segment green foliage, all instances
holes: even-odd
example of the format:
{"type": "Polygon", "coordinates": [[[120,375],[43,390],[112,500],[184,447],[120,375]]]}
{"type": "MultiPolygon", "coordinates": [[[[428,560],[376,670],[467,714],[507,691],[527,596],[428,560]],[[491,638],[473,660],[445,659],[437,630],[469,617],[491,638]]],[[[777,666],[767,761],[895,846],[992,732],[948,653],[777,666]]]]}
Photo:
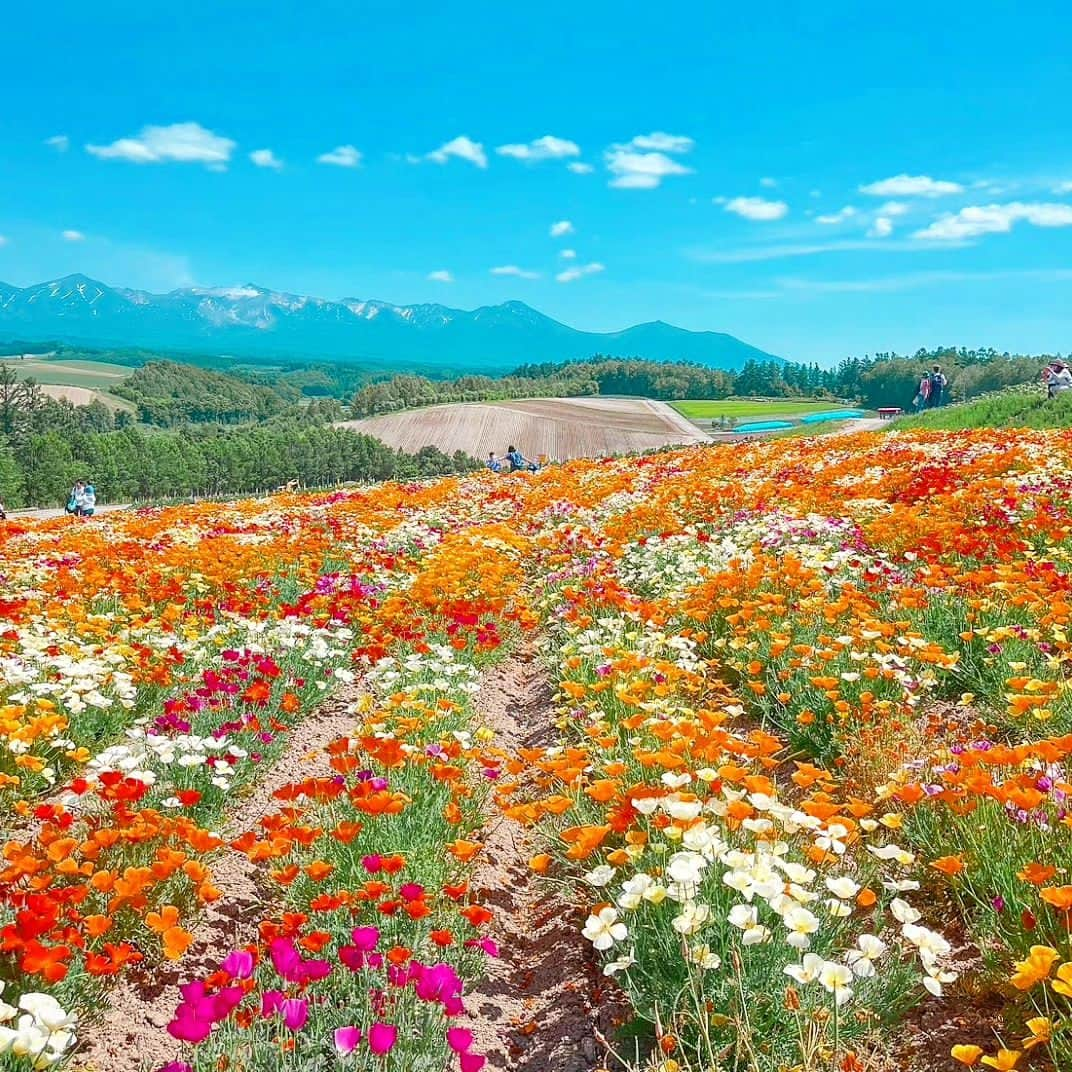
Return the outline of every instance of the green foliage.
{"type": "Polygon", "coordinates": [[[1037,385],[1014,388],[982,397],[972,401],[943,407],[897,421],[893,426],[902,429],[955,430],[985,427],[1063,428],[1072,426],[1072,392],[1066,392],[1048,400],[1044,389],[1037,385]]]}
{"type": "Polygon", "coordinates": [[[245,382],[230,375],[166,361],[154,361],[136,370],[114,393],[137,404],[140,419],[147,424],[171,427],[181,424],[210,422],[232,424],[261,420],[281,412],[286,403],[279,393],[270,387],[245,382]]]}

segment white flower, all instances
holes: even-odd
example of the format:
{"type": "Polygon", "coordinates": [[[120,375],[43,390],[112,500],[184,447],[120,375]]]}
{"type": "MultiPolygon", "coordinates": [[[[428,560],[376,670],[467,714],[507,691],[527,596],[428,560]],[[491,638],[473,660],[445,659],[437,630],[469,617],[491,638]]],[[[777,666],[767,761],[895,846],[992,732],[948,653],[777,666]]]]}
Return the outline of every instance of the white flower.
{"type": "Polygon", "coordinates": [[[857,937],[857,948],[851,949],[846,953],[846,960],[854,973],[861,978],[871,977],[875,975],[874,962],[880,958],[886,951],[887,947],[877,936],[869,934],[863,934],[857,937]]]}
{"type": "Polygon", "coordinates": [[[825,880],[825,884],[830,892],[837,898],[844,899],[855,897],[861,887],[854,881],[846,876],[834,878],[828,877],[825,880]]]}
{"type": "Polygon", "coordinates": [[[828,898],[825,902],[828,911],[831,917],[836,918],[844,918],[851,915],[852,911],[851,907],[842,901],[835,898],[828,898]]]}
{"type": "Polygon", "coordinates": [[[675,930],[684,935],[692,934],[699,930],[710,918],[711,910],[709,906],[689,901],[683,907],[681,913],[671,921],[675,930]]]}
{"type": "Polygon", "coordinates": [[[636,963],[633,949],[629,953],[605,965],[602,973],[606,976],[611,977],[620,971],[626,970],[636,963]]]}
{"type": "Polygon", "coordinates": [[[662,803],[663,809],[672,819],[686,821],[694,819],[700,815],[703,805],[699,800],[686,801],[675,797],[666,797],[662,803]]]}
{"type": "Polygon", "coordinates": [[[643,798],[635,798],[631,800],[633,808],[639,813],[643,815],[651,815],[656,811],[660,803],[658,798],[647,797],[643,798]]]}
{"type": "Polygon", "coordinates": [[[742,936],[742,943],[746,946],[750,946],[760,944],[770,939],[771,933],[768,928],[764,926],[754,926],[745,930],[742,936]]]}
{"type": "Polygon", "coordinates": [[[45,993],[26,993],[19,999],[18,1008],[33,1016],[36,1021],[51,1032],[59,1031],[74,1026],[77,1022],[77,1014],[66,1012],[55,998],[45,993]]]}
{"type": "Polygon", "coordinates": [[[758,915],[757,908],[750,904],[736,904],[730,911],[727,918],[731,924],[745,931],[758,923],[758,915]]]}
{"type": "Polygon", "coordinates": [[[591,942],[596,950],[604,951],[612,947],[615,942],[623,940],[628,934],[628,929],[624,923],[618,922],[616,909],[610,907],[604,907],[597,913],[590,915],[582,932],[583,936],[591,942]]]}
{"type": "Polygon", "coordinates": [[[784,966],[784,973],[790,976],[802,985],[807,985],[817,980],[824,964],[823,959],[814,953],[806,953],[801,964],[792,964],[784,966]]]}
{"type": "Polygon", "coordinates": [[[917,926],[912,922],[906,922],[902,929],[905,938],[916,946],[925,965],[933,963],[937,958],[947,956],[951,950],[949,942],[941,935],[925,927],[917,926]]]}
{"type": "Polygon", "coordinates": [[[703,857],[695,852],[688,851],[676,852],[670,859],[667,868],[667,874],[675,882],[694,885],[700,883],[704,871],[707,865],[703,857]]]}
{"type": "Polygon", "coordinates": [[[595,887],[601,887],[606,885],[612,881],[616,873],[615,868],[606,864],[598,866],[584,876],[585,881],[589,884],[595,887]]]}
{"type": "Polygon", "coordinates": [[[809,936],[817,931],[819,927],[819,921],[808,909],[798,906],[790,909],[783,917],[783,922],[790,933],[787,937],[786,942],[796,948],[804,949],[808,948],[810,941],[809,936]]]}
{"type": "Polygon", "coordinates": [[[688,954],[689,961],[698,965],[704,970],[714,970],[721,966],[721,960],[719,956],[711,951],[710,947],[706,944],[694,945],[689,949],[688,954]]]}
{"type": "Polygon", "coordinates": [[[890,910],[895,919],[902,924],[914,924],[921,918],[921,914],[916,910],[907,902],[900,898],[895,898],[891,901],[890,910]]]}
{"type": "Polygon", "coordinates": [[[848,984],[853,980],[853,973],[849,968],[836,962],[827,961],[823,963],[819,976],[819,982],[827,991],[834,994],[836,1003],[840,1005],[852,996],[852,991],[848,984]]]}

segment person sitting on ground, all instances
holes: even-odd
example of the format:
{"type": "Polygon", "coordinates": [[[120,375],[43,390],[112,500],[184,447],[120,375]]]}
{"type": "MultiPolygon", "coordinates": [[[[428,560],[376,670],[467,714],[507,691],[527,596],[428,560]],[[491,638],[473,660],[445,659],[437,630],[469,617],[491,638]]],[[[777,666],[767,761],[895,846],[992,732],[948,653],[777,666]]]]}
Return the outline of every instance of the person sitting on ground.
{"type": "Polygon", "coordinates": [[[81,500],[79,505],[78,514],[83,517],[91,517],[95,514],[96,500],[96,495],[94,485],[88,481],[84,481],[81,500]]]}
{"type": "Polygon", "coordinates": [[[6,509],[2,500],[0,500],[0,522],[7,519],[6,509]]]}
{"type": "Polygon", "coordinates": [[[947,385],[947,380],[939,365],[935,364],[928,377],[930,383],[927,402],[928,408],[940,407],[943,401],[943,395],[947,385]]]}
{"type": "Polygon", "coordinates": [[[1062,392],[1072,389],[1072,373],[1063,360],[1056,359],[1043,369],[1043,380],[1047,386],[1047,397],[1052,399],[1062,392]]]}
{"type": "Polygon", "coordinates": [[[532,472],[537,471],[538,467],[535,462],[527,460],[514,445],[510,445],[506,457],[510,464],[512,471],[519,471],[526,470],[532,472]]]}
{"type": "Polygon", "coordinates": [[[502,470],[502,463],[497,457],[494,451],[489,453],[486,466],[489,470],[495,473],[500,473],[502,470]]]}

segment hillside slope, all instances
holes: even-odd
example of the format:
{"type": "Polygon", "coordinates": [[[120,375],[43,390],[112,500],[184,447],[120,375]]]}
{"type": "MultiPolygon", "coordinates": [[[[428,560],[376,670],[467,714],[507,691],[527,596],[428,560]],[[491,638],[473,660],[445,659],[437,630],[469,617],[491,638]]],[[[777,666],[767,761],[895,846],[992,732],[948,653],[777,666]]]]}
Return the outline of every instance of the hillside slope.
{"type": "Polygon", "coordinates": [[[890,428],[958,431],[976,428],[1064,428],[1072,426],[1072,391],[1049,400],[1040,386],[1032,385],[989,394],[967,402],[950,405],[918,415],[903,418],[890,424],[890,428]]]}

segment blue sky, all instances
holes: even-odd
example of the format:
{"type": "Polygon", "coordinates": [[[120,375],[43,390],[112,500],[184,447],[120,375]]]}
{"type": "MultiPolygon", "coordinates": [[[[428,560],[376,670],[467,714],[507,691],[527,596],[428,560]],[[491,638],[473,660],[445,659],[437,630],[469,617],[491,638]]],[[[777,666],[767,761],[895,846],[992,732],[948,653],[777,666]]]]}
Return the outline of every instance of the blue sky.
{"type": "Polygon", "coordinates": [[[109,283],[151,289],[253,282],[288,292],[473,306],[517,298],[577,327],[606,331],[657,318],[693,329],[723,330],[788,358],[829,362],[848,354],[940,344],[990,345],[1020,351],[1072,350],[1072,12],[1064,2],[849,3],[560,3],[229,2],[176,5],[55,0],[47,5],[17,5],[5,15],[5,57],[5,117],[0,137],[0,279],[20,286],[79,270],[109,283]]]}

